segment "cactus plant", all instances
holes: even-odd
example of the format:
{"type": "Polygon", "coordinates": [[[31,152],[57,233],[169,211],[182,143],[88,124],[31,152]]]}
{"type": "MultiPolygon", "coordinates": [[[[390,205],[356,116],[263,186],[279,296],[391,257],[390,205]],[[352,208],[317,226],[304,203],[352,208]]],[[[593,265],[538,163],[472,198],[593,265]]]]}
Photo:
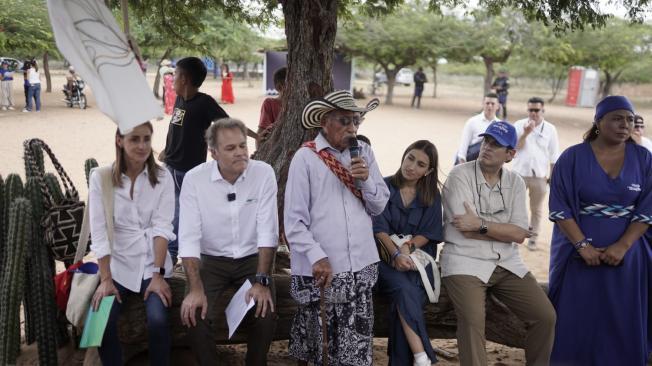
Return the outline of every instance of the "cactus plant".
{"type": "Polygon", "coordinates": [[[42,228],[39,224],[45,211],[43,199],[38,181],[34,178],[28,178],[25,187],[25,195],[32,203],[32,238],[29,243],[28,252],[26,257],[27,269],[27,279],[30,284],[26,298],[26,321],[26,338],[29,344],[35,339],[38,343],[39,365],[57,365],[57,339],[58,335],[57,310],[54,301],[54,290],[52,278],[53,264],[46,245],[42,228]]]}
{"type": "MultiPolygon", "coordinates": [[[[39,170],[41,177],[45,173],[44,164],[44,160],[43,151],[40,146],[36,145],[28,146],[24,145],[25,149],[31,149],[33,153],[36,162],[37,168],[39,170]]],[[[33,171],[33,169],[28,159],[24,155],[25,170],[26,174],[26,178],[36,176],[37,172],[33,171]]]]}
{"type": "Polygon", "coordinates": [[[2,243],[5,237],[6,233],[5,234],[4,215],[4,181],[1,175],[0,176],[0,251],[2,247],[2,243]]]}
{"type": "Polygon", "coordinates": [[[87,158],[84,164],[86,180],[88,187],[90,176],[90,172],[93,168],[98,167],[98,164],[95,158],[87,158]]]}
{"type": "Polygon", "coordinates": [[[56,205],[61,203],[64,199],[64,194],[59,183],[59,181],[56,175],[52,173],[48,173],[44,175],[44,180],[49,192],[53,199],[53,204],[56,205]]]}
{"type": "Polygon", "coordinates": [[[9,216],[8,239],[6,247],[7,255],[2,269],[4,273],[0,286],[0,297],[2,301],[2,310],[0,314],[0,364],[15,364],[20,345],[20,320],[19,313],[24,283],[24,267],[23,256],[31,236],[32,223],[31,216],[31,203],[26,199],[21,197],[12,201],[9,216]]]}
{"type": "Polygon", "coordinates": [[[3,195],[4,206],[3,209],[3,226],[5,229],[4,235],[0,241],[0,268],[2,268],[6,255],[6,249],[3,247],[7,244],[8,230],[9,210],[14,200],[15,199],[23,196],[23,186],[22,179],[16,174],[11,174],[6,177],[3,195]]]}

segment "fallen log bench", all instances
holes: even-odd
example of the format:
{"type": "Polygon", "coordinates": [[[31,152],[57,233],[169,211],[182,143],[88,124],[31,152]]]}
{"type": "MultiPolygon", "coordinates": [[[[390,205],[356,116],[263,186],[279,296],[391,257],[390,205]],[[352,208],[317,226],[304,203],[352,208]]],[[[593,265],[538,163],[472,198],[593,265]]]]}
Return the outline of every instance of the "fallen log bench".
{"type": "MultiPolygon", "coordinates": [[[[512,347],[523,348],[525,340],[525,323],[519,319],[504,305],[492,296],[487,296],[486,338],[491,341],[512,347]]],[[[137,296],[130,296],[125,299],[124,307],[119,325],[119,335],[125,349],[125,359],[147,349],[147,334],[145,309],[142,300],[137,296]]],[[[426,304],[424,312],[430,339],[454,339],[456,330],[456,317],[451,303],[443,287],[438,304],[426,304]]],[[[277,293],[276,308],[278,319],[274,340],[288,340],[291,326],[296,309],[296,304],[289,294],[290,276],[286,274],[275,274],[274,279],[277,293]]],[[[170,281],[173,297],[169,315],[173,347],[189,347],[187,336],[187,328],[180,323],[180,307],[185,294],[186,279],[183,271],[176,271],[170,281]]],[[[237,288],[228,290],[221,296],[215,309],[218,321],[214,325],[217,344],[235,344],[246,343],[246,334],[238,331],[228,340],[228,328],[223,310],[237,288]]],[[[375,318],[374,337],[389,337],[389,322],[385,321],[390,304],[388,300],[374,295],[375,318]]],[[[547,292],[547,284],[541,285],[547,292]]]]}

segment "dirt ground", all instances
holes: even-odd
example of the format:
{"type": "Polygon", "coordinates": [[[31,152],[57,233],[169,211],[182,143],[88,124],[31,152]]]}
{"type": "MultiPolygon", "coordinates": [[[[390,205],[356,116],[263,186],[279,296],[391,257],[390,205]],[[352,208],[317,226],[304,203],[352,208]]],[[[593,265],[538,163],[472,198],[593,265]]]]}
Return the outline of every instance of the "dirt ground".
{"type": "MultiPolygon", "coordinates": [[[[86,158],[95,157],[101,166],[114,160],[114,141],[115,124],[96,107],[90,89],[86,90],[90,106],[85,110],[67,108],[62,101],[61,87],[64,83],[63,72],[53,75],[53,93],[42,93],[43,107],[41,112],[23,113],[24,100],[21,79],[14,82],[14,99],[17,104],[16,111],[0,111],[0,174],[4,177],[10,173],[24,174],[22,141],[37,136],[48,143],[74,182],[82,197],[86,197],[87,192],[83,164],[86,158]]],[[[475,87],[440,82],[437,99],[432,98],[432,86],[428,83],[420,110],[410,108],[411,87],[396,86],[393,106],[386,106],[381,96],[381,106],[369,114],[358,132],[370,138],[378,162],[383,175],[390,175],[399,167],[401,154],[407,145],[418,139],[429,139],[437,146],[440,158],[440,181],[444,181],[453,164],[453,157],[457,148],[464,122],[481,109],[481,88],[475,87]]],[[[556,104],[546,106],[546,119],[557,125],[562,149],[581,141],[581,137],[592,121],[593,109],[572,108],[556,104]]],[[[234,81],[235,104],[223,105],[228,114],[242,120],[252,129],[256,129],[263,97],[260,82],[254,82],[252,86],[243,81],[234,81]]],[[[540,249],[534,253],[523,248],[521,255],[533,274],[541,281],[548,281],[549,247],[552,225],[545,220],[540,237],[540,249]]],[[[491,365],[524,365],[524,354],[522,350],[489,343],[487,348],[491,365]]],[[[510,122],[525,117],[525,100],[533,90],[521,91],[517,89],[509,102],[510,122]]],[[[159,152],[164,146],[169,116],[154,122],[153,148],[159,152]]],[[[287,342],[275,342],[270,353],[270,365],[294,364],[286,355],[287,342]]],[[[227,365],[243,364],[244,346],[219,347],[227,365]]],[[[374,359],[376,364],[386,364],[386,339],[377,338],[374,343],[374,359]]],[[[218,100],[219,82],[209,78],[200,89],[218,100]]],[[[34,365],[37,359],[34,347],[25,347],[19,364],[34,365]]],[[[455,354],[457,350],[455,340],[433,340],[433,345],[455,354]]],[[[456,359],[446,360],[440,357],[439,365],[457,365],[456,359]]],[[[647,117],[652,110],[643,109],[638,112],[647,117]]],[[[255,144],[250,139],[249,146],[252,152],[255,144]]],[[[148,76],[150,84],[154,81],[151,72],[148,76]]],[[[367,87],[361,81],[357,86],[367,87]]]]}

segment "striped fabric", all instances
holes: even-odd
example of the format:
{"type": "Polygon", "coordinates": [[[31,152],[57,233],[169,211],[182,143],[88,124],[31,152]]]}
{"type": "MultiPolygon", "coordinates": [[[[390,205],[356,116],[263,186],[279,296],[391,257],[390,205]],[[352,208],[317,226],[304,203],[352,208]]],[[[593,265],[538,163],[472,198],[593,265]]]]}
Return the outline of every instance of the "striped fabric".
{"type": "Polygon", "coordinates": [[[363,115],[379,106],[380,102],[377,98],[372,99],[365,107],[356,106],[354,98],[349,91],[343,90],[339,90],[330,93],[320,99],[314,100],[307,104],[302,113],[302,124],[304,128],[309,129],[320,127],[320,121],[323,115],[335,109],[341,109],[350,111],[359,112],[363,115]]]}
{"type": "Polygon", "coordinates": [[[585,203],[581,203],[580,211],[580,215],[586,215],[596,217],[602,217],[611,219],[624,218],[631,218],[635,207],[634,205],[627,206],[619,205],[611,205],[596,203],[589,204],[585,203]]]}
{"type": "Polygon", "coordinates": [[[329,152],[325,149],[317,152],[315,141],[307,141],[302,146],[310,149],[320,157],[320,158],[332,172],[345,186],[356,197],[361,200],[364,206],[364,202],[362,194],[360,190],[356,188],[354,179],[348,169],[347,169],[329,152]]]}

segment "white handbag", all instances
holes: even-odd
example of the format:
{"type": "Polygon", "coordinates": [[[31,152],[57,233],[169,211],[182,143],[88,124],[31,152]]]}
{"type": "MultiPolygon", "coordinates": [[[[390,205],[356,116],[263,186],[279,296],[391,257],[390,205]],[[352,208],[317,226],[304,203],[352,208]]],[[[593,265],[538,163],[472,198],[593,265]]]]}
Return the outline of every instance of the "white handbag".
{"type": "MultiPolygon", "coordinates": [[[[66,309],[66,317],[72,325],[78,328],[83,327],[90,304],[92,298],[98,286],[100,279],[99,270],[96,263],[92,262],[86,262],[79,267],[74,273],[72,278],[71,287],[66,309]]],[[[112,180],[112,165],[96,169],[101,178],[102,196],[106,220],[107,232],[109,242],[112,249],[113,237],[113,201],[114,188],[112,180]]],[[[86,204],[76,255],[73,264],[82,260],[86,251],[90,235],[89,204],[86,204]]]]}
{"type": "MultiPolygon", "coordinates": [[[[414,263],[419,273],[430,302],[433,303],[437,303],[440,295],[441,283],[440,275],[437,264],[432,256],[426,252],[420,249],[415,249],[410,255],[410,257],[414,263]],[[431,264],[432,271],[433,273],[434,285],[430,283],[430,281],[427,275],[426,268],[428,264],[431,264]]],[[[412,235],[400,235],[394,234],[389,237],[399,248],[407,241],[411,240],[412,235]]]]}

